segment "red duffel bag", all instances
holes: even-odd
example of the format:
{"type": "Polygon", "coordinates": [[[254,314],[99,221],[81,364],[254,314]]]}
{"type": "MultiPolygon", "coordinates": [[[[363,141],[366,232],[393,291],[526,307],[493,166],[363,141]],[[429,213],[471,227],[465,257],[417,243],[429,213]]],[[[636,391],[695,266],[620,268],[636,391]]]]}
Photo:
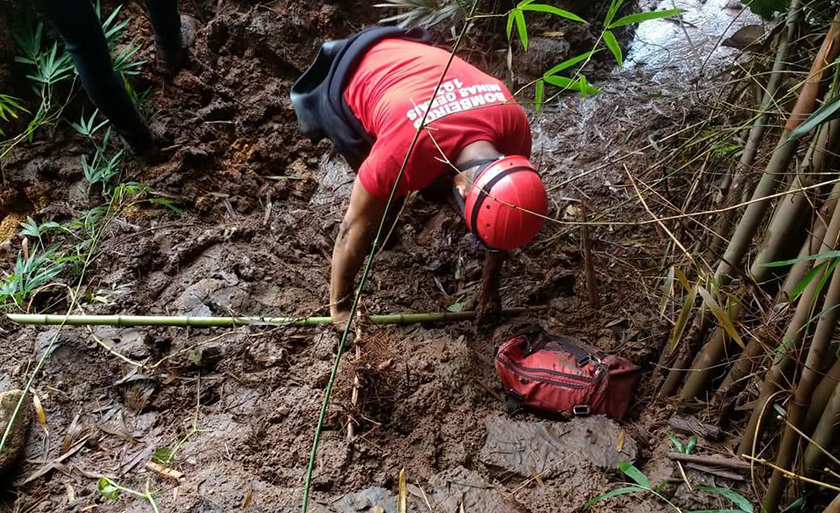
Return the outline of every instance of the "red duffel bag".
{"type": "Polygon", "coordinates": [[[623,419],[629,408],[640,377],[640,368],[625,358],[606,355],[592,346],[566,337],[547,334],[539,326],[533,326],[517,333],[509,340],[496,349],[495,366],[508,398],[505,407],[505,411],[515,411],[521,405],[552,412],[570,413],[575,415],[604,414],[614,419],[623,419]]]}

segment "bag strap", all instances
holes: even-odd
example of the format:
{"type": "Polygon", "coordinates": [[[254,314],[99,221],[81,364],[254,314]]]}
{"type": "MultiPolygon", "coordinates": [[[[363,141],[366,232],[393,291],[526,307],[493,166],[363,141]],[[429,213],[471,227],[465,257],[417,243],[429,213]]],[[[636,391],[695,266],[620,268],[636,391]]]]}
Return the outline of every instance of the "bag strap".
{"type": "Polygon", "coordinates": [[[554,342],[574,356],[578,361],[578,365],[582,367],[594,360],[600,363],[606,356],[602,351],[591,351],[577,344],[570,338],[558,335],[553,335],[546,333],[539,325],[533,324],[514,332],[514,336],[522,336],[525,340],[525,354],[530,355],[544,349],[549,342],[554,342]]]}

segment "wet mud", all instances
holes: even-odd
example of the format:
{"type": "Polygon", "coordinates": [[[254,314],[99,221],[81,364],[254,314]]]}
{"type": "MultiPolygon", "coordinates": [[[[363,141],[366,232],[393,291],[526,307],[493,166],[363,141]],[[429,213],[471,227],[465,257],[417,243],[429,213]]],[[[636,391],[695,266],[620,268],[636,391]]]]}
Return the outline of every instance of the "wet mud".
{"type": "MultiPolygon", "coordinates": [[[[616,482],[615,462],[626,457],[661,479],[675,477],[673,465],[662,464],[669,405],[650,405],[650,376],[670,327],[658,315],[657,277],[665,250],[654,226],[598,225],[591,230],[601,308],[587,305],[578,219],[580,200],[607,221],[648,219],[648,214],[632,198],[624,167],[639,171],[655,162],[664,146],[648,147],[703,113],[701,105],[679,101],[679,87],[652,81],[644,69],[616,73],[601,65],[598,97],[564,97],[533,118],[534,156],[550,189],[552,222],[505,266],[502,292],[505,306],[551,305],[547,314],[477,329],[469,323],[363,328],[344,357],[316,462],[313,490],[315,512],[394,511],[398,472],[407,470],[411,511],[461,511],[572,512],[616,482]],[[629,421],[620,425],[598,418],[566,421],[524,413],[511,420],[501,413],[492,349],[529,321],[639,362],[646,373],[629,421]],[[538,467],[494,454],[493,436],[524,437],[516,442],[543,452],[538,467]],[[541,428],[570,446],[561,449],[537,440],[541,428]],[[352,404],[354,382],[358,383],[358,400],[352,404]],[[537,480],[533,474],[556,466],[537,480]],[[346,437],[351,422],[356,437],[346,437]]],[[[342,37],[379,17],[364,1],[347,5],[294,2],[255,4],[221,1],[183,6],[202,23],[190,67],[166,84],[148,69],[139,82],[155,89],[153,129],[167,140],[168,162],[151,168],[129,167],[129,177],[168,195],[185,213],[147,207],[132,209],[111,225],[88,272],[87,289],[102,301],[85,303],[87,313],[215,315],[326,315],[330,254],[354,175],[326,141],[314,143],[299,136],[288,96],[291,83],[308,65],[323,38],[342,37]]],[[[189,328],[64,328],[34,387],[47,414],[47,431],[35,425],[4,507],[10,511],[149,511],[148,503],[125,493],[118,502],[105,501],[96,489],[97,478],[106,475],[135,490],[153,489],[162,512],[298,511],[316,421],[339,338],[332,329],[253,327],[214,331],[189,328]],[[146,464],[159,448],[178,448],[172,467],[184,476],[178,482],[147,469],[146,464]],[[123,355],[152,367],[141,372],[106,354],[96,338],[123,355]],[[59,461],[68,443],[82,449],[59,461]]],[[[471,298],[478,286],[483,255],[456,214],[419,196],[409,200],[391,244],[379,254],[361,306],[365,313],[438,311],[471,298]]],[[[20,246],[16,223],[35,213],[42,220],[67,221],[92,202],[80,188],[84,141],[61,126],[4,160],[2,266],[9,266],[20,246]]],[[[20,387],[57,328],[16,327],[4,321],[0,327],[0,389],[20,387]]],[[[533,56],[518,53],[515,70],[526,78],[544,67],[543,60],[571,44],[555,35],[544,36],[533,56]]],[[[664,511],[664,507],[642,496],[601,504],[596,511],[664,511]]],[[[487,69],[505,70],[504,49],[489,60],[476,41],[464,55],[487,69]]],[[[145,59],[153,60],[150,30],[143,22],[134,29],[145,59]]],[[[141,7],[132,3],[125,14],[143,19],[141,7]]]]}

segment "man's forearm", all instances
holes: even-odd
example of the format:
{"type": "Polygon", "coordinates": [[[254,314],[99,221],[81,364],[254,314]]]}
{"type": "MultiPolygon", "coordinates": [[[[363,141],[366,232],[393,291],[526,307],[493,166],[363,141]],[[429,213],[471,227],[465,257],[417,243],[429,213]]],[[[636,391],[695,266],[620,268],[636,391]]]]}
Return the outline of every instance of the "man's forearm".
{"type": "Polygon", "coordinates": [[[358,233],[358,230],[341,230],[334,248],[332,261],[330,301],[334,308],[347,309],[350,305],[354,279],[362,265],[366,254],[367,238],[364,233],[358,233]]]}

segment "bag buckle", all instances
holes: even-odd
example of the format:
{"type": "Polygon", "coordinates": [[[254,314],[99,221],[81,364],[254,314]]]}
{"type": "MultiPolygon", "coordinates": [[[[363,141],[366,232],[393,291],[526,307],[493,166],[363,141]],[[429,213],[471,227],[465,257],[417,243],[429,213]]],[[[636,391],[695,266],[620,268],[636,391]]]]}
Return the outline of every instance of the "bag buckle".
{"type": "Polygon", "coordinates": [[[603,363],[597,355],[590,353],[580,359],[579,359],[577,363],[579,367],[583,367],[594,361],[599,364],[603,363]]]}
{"type": "Polygon", "coordinates": [[[581,404],[583,405],[575,405],[572,409],[572,413],[576,416],[590,416],[590,405],[581,404]]]}

